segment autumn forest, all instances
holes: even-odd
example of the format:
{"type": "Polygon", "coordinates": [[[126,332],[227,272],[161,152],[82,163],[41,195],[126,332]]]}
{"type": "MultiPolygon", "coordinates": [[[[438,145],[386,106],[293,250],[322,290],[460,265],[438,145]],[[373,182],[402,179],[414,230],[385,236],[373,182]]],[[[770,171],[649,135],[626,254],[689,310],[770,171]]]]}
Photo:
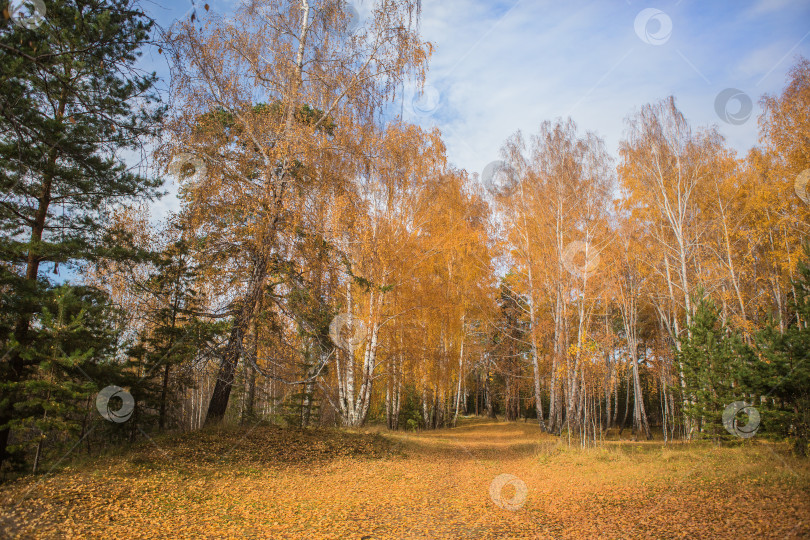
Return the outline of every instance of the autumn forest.
{"type": "Polygon", "coordinates": [[[24,24],[9,3],[0,36],[0,184],[0,355],[0,526],[18,537],[164,536],[149,527],[163,527],[175,537],[334,538],[662,537],[808,534],[810,415],[810,61],[797,54],[780,92],[759,95],[758,144],[743,154],[733,149],[715,125],[696,125],[681,111],[677,94],[627,110],[617,156],[583,119],[557,116],[499,142],[499,157],[480,172],[451,163],[442,130],[421,127],[401,115],[406,84],[424,85],[434,48],[420,35],[421,0],[377,0],[360,25],[352,5],[336,0],[260,0],[243,3],[226,17],[205,5],[167,29],[156,25],[137,0],[48,1],[44,19],[24,24]],[[728,504],[742,491],[759,494],[736,526],[704,506],[728,504]],[[288,495],[259,483],[264,467],[305,488],[288,495]],[[148,48],[171,67],[170,81],[137,67],[148,48]],[[442,485],[443,506],[433,506],[413,470],[442,485]],[[611,512],[603,526],[585,517],[615,507],[651,509],[639,518],[611,512]],[[155,204],[175,185],[180,209],[157,215],[155,204]],[[108,501],[151,494],[122,510],[108,501]]]}

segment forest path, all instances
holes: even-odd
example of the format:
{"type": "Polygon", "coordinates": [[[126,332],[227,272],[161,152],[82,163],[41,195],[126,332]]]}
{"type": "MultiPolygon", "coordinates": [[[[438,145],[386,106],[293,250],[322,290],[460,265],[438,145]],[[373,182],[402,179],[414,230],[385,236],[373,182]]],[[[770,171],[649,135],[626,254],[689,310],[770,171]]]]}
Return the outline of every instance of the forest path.
{"type": "Polygon", "coordinates": [[[103,458],[44,477],[22,479],[0,489],[0,522],[10,537],[31,538],[329,538],[552,538],[807,537],[810,533],[810,465],[776,453],[766,444],[750,444],[737,448],[671,444],[664,448],[661,442],[606,443],[602,448],[583,450],[568,447],[530,422],[505,422],[479,419],[463,421],[457,429],[375,435],[372,428],[356,435],[337,430],[300,431],[266,428],[190,434],[158,440],[126,455],[103,458]],[[500,508],[490,494],[492,482],[501,474],[514,475],[525,484],[524,499],[513,484],[504,487],[498,500],[516,503],[512,510],[500,508]]]}

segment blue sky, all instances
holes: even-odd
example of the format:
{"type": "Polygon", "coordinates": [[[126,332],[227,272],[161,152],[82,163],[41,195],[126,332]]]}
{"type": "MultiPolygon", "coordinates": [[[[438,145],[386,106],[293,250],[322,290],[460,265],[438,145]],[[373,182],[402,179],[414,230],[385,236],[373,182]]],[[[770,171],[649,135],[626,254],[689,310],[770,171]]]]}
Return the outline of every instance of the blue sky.
{"type": "MultiPolygon", "coordinates": [[[[486,164],[499,158],[498,151],[506,138],[520,128],[525,134],[535,133],[542,121],[571,116],[581,128],[593,131],[605,138],[609,151],[615,155],[625,126],[624,119],[641,105],[672,95],[694,127],[716,124],[731,146],[741,153],[757,143],[758,100],[763,93],[778,93],[785,84],[787,71],[799,55],[810,57],[810,0],[707,1],[665,0],[654,2],[627,0],[580,2],[525,0],[423,0],[422,36],[435,45],[425,97],[406,91],[403,108],[406,118],[425,127],[438,126],[443,133],[451,162],[471,173],[482,171],[486,164]],[[730,87],[749,98],[753,109],[733,123],[724,122],[715,110],[716,96],[730,87]]],[[[177,0],[162,5],[145,3],[150,14],[164,25],[190,14],[191,0],[177,0]]],[[[209,0],[212,11],[227,14],[237,5],[237,0],[209,0]]],[[[143,60],[163,75],[169,74],[160,57],[153,53],[143,60]]],[[[367,12],[373,0],[354,0],[360,14],[367,12]]],[[[724,110],[733,115],[737,113],[741,102],[732,99],[724,110]]],[[[161,209],[174,208],[176,203],[171,196],[158,204],[161,209]]],[[[197,1],[200,10],[205,1],[197,1]]]]}

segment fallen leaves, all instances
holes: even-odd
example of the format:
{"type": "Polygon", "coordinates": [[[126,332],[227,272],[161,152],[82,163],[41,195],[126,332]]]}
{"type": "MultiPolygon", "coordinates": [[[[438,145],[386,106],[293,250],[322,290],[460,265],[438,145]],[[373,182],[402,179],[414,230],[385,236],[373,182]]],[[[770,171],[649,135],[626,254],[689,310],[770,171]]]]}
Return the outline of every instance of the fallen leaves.
{"type": "Polygon", "coordinates": [[[106,458],[47,477],[22,479],[0,489],[1,526],[22,538],[130,537],[135,538],[484,538],[701,537],[726,538],[746,536],[782,538],[808,536],[810,527],[805,516],[810,515],[810,465],[774,454],[770,447],[751,445],[746,448],[718,449],[676,444],[648,448],[642,443],[608,443],[602,448],[585,451],[566,448],[534,426],[481,421],[452,430],[383,436],[331,430],[298,431],[267,427],[206,431],[162,439],[119,457],[106,458]],[[524,506],[514,512],[498,508],[490,499],[489,488],[494,477],[507,472],[525,481],[528,493],[524,506]],[[32,489],[22,504],[14,504],[27,490],[32,489]]]}

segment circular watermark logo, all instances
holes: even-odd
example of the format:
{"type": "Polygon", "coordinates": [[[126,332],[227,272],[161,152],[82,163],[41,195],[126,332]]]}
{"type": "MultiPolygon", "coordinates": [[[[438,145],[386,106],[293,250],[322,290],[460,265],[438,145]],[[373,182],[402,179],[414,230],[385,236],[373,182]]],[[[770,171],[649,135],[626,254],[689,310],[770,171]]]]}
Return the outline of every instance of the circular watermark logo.
{"type": "Polygon", "coordinates": [[[634,24],[635,33],[644,42],[651,45],[663,45],[670,39],[672,32],[673,26],[671,18],[664,12],[655,8],[646,8],[639,12],[635,19],[634,24]]]}
{"type": "Polygon", "coordinates": [[[346,14],[347,19],[346,30],[348,34],[353,35],[357,33],[362,27],[362,18],[353,3],[347,2],[343,2],[342,6],[343,10],[346,14]]]}
{"type": "Polygon", "coordinates": [[[716,98],[714,105],[716,113],[720,119],[727,123],[734,125],[740,125],[746,122],[750,118],[753,108],[753,103],[750,97],[741,90],[734,88],[727,88],[719,93],[716,98]],[[736,107],[732,105],[732,103],[736,103],[736,107]]]}
{"type": "Polygon", "coordinates": [[[577,277],[586,278],[593,274],[600,262],[600,256],[593,246],[587,242],[581,241],[574,241],[565,246],[563,251],[562,260],[564,266],[568,272],[577,277]],[[581,262],[578,262],[578,254],[582,254],[581,262]]]}
{"type": "Polygon", "coordinates": [[[806,169],[798,174],[794,182],[794,189],[797,196],[806,204],[810,204],[810,193],[808,193],[808,183],[810,183],[810,169],[806,169]]]}
{"type": "Polygon", "coordinates": [[[760,416],[759,412],[756,408],[741,401],[736,401],[726,407],[722,415],[722,421],[725,428],[730,434],[743,438],[752,438],[756,433],[760,424],[760,416]],[[742,426],[739,422],[741,414],[747,416],[747,421],[742,426]]]}
{"type": "Polygon", "coordinates": [[[441,95],[437,88],[427,83],[421,88],[414,84],[406,85],[403,95],[403,105],[404,113],[412,117],[422,118],[432,116],[439,108],[441,104],[441,95]]]}
{"type": "Polygon", "coordinates": [[[528,490],[525,483],[519,478],[511,474],[501,474],[494,478],[489,487],[490,496],[493,502],[499,507],[506,510],[517,511],[521,509],[527,499],[528,490]],[[515,491],[514,495],[510,498],[503,497],[503,490],[508,485],[512,485],[515,491]]]}
{"type": "Polygon", "coordinates": [[[518,180],[518,176],[514,168],[506,162],[499,160],[490,162],[486,165],[481,174],[481,183],[488,192],[493,193],[502,192],[515,185],[518,180]]]}
{"type": "Polygon", "coordinates": [[[32,30],[38,27],[44,22],[46,13],[46,8],[42,0],[11,0],[7,8],[9,16],[14,23],[21,27],[32,30]]]}
{"type": "Polygon", "coordinates": [[[96,401],[96,406],[98,411],[102,417],[111,422],[120,423],[126,422],[132,415],[134,410],[135,401],[132,395],[128,392],[120,387],[114,385],[110,385],[101,390],[97,396],[96,401]],[[122,404],[118,410],[111,410],[109,401],[113,398],[121,398],[122,404]]]}
{"type": "Polygon", "coordinates": [[[366,337],[366,328],[363,322],[355,318],[351,320],[348,314],[344,313],[338,313],[329,325],[329,334],[331,339],[336,346],[346,351],[354,351],[366,337]]]}
{"type": "Polygon", "coordinates": [[[206,167],[203,161],[199,157],[186,153],[181,153],[174,158],[169,166],[169,173],[179,179],[184,179],[196,176],[203,176],[206,171],[206,167]]]}

